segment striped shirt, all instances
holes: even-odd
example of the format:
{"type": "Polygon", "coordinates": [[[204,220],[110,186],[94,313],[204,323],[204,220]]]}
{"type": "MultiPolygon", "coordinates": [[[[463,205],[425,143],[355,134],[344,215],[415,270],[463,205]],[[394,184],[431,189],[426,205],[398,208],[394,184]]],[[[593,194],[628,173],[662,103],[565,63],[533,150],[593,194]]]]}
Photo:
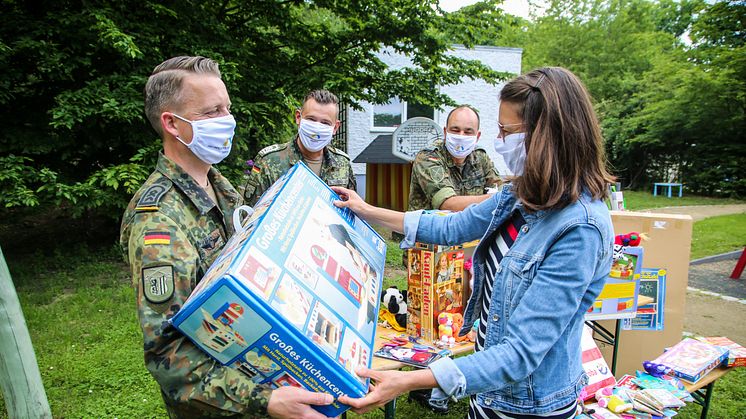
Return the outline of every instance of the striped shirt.
{"type": "MultiPolygon", "coordinates": [[[[479,325],[475,345],[475,350],[480,352],[484,349],[489,309],[494,282],[498,272],[498,268],[504,256],[516,241],[519,231],[526,222],[517,210],[512,216],[489,237],[484,240],[490,244],[486,250],[485,261],[485,277],[481,301],[479,301],[479,325]]],[[[468,419],[566,419],[575,417],[577,403],[575,402],[549,413],[541,414],[525,414],[504,412],[482,407],[477,404],[475,396],[471,396],[468,415],[468,419]]]]}

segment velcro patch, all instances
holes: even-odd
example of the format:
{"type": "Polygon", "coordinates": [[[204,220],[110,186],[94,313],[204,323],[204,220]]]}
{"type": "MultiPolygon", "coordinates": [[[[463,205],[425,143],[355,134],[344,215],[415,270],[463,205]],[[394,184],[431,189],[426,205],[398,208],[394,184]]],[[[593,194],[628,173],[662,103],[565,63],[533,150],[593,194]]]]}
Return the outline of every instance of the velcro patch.
{"type": "Polygon", "coordinates": [[[164,266],[158,266],[143,268],[142,273],[143,294],[148,301],[153,304],[160,304],[168,301],[174,296],[174,279],[173,266],[168,265],[164,266]]]}
{"type": "Polygon", "coordinates": [[[137,204],[135,210],[139,212],[158,211],[160,200],[172,186],[171,181],[167,178],[163,177],[158,179],[151,185],[148,188],[143,194],[137,204]]]}
{"type": "Polygon", "coordinates": [[[143,245],[170,245],[171,241],[171,237],[170,232],[166,231],[149,231],[144,234],[143,245]]]}

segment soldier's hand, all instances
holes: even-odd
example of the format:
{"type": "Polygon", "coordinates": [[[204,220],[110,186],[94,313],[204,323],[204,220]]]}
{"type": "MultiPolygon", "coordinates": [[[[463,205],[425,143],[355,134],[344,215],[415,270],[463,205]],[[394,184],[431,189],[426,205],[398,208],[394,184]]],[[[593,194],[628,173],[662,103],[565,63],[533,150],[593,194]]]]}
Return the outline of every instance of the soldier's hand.
{"type": "Polygon", "coordinates": [[[342,200],[340,201],[334,201],[334,205],[341,208],[348,208],[359,215],[363,214],[365,209],[370,206],[354,191],[346,188],[336,186],[332,186],[331,189],[339,195],[342,200]]]}
{"type": "Polygon", "coordinates": [[[267,407],[268,413],[272,418],[324,419],[328,418],[312,408],[313,405],[328,405],[334,402],[334,398],[330,394],[324,393],[315,393],[301,388],[290,386],[284,386],[272,391],[267,407]]]}

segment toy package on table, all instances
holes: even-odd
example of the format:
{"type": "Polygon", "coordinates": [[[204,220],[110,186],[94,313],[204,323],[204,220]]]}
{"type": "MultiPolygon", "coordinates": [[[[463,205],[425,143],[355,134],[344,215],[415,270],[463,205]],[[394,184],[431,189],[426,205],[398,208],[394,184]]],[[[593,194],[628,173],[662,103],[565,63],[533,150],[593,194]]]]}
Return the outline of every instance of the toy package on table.
{"type": "MultiPolygon", "coordinates": [[[[206,352],[223,364],[236,368],[253,381],[278,386],[291,385],[332,394],[336,398],[343,394],[360,397],[367,393],[368,380],[357,376],[354,371],[357,367],[371,365],[377,314],[385,261],[386,243],[371,227],[348,210],[335,207],[336,194],[302,163],[298,163],[265,192],[247,222],[230,240],[182,308],[171,322],[206,352]]],[[[328,416],[337,416],[348,408],[336,402],[316,409],[328,416]]]]}
{"type": "Polygon", "coordinates": [[[464,248],[475,246],[477,242],[470,242],[461,246],[445,246],[416,243],[415,247],[408,252],[408,310],[407,333],[432,342],[448,334],[448,328],[453,339],[457,338],[459,321],[463,322],[463,312],[466,296],[465,297],[464,248]]]}
{"type": "Polygon", "coordinates": [[[699,340],[728,349],[729,353],[728,357],[725,363],[725,366],[730,367],[741,367],[746,366],[746,348],[731,340],[726,337],[698,337],[699,340]]]}
{"type": "Polygon", "coordinates": [[[587,311],[586,320],[619,318],[634,318],[636,314],[643,255],[643,248],[619,245],[615,245],[614,252],[614,258],[609,275],[603,288],[596,300],[587,311]]]}
{"type": "Polygon", "coordinates": [[[695,383],[701,378],[724,361],[728,356],[728,349],[718,346],[713,345],[690,338],[686,338],[670,348],[652,362],[666,366],[671,368],[676,376],[690,382],[695,383]]]}

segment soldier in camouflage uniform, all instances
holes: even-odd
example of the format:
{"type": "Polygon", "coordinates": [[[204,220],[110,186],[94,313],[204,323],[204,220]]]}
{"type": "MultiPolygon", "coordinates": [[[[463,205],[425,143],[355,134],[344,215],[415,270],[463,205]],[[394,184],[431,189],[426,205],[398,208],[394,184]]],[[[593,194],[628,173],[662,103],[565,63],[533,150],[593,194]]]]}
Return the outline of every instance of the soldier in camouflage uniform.
{"type": "Polygon", "coordinates": [[[296,388],[271,391],[269,387],[255,384],[236,370],[221,365],[196,346],[168,322],[181,307],[233,233],[232,216],[234,209],[241,204],[242,198],[229,182],[211,164],[219,162],[229,153],[236,122],[229,113],[230,101],[216,63],[204,57],[174,57],[157,66],[148,81],[145,91],[146,113],[151,123],[163,138],[164,150],[160,153],[156,169],[133,197],[123,216],[120,241],[131,270],[144,342],[144,358],[146,366],[160,386],[167,412],[171,418],[236,417],[297,417],[302,412],[324,418],[308,404],[329,404],[333,397],[296,388]],[[281,410],[294,407],[301,411],[281,410]]]}
{"type": "Polygon", "coordinates": [[[260,151],[254,159],[244,190],[245,204],[253,206],[267,189],[283,174],[298,161],[303,161],[326,183],[331,186],[340,186],[355,190],[356,182],[349,156],[342,151],[328,145],[340,124],[338,117],[338,99],[333,93],[323,90],[316,90],[308,94],[301,109],[296,111],[295,118],[299,126],[298,135],[290,142],[268,146],[260,151]]]}
{"type": "Polygon", "coordinates": [[[408,207],[409,211],[424,209],[438,209],[458,211],[473,203],[478,203],[488,198],[487,189],[497,187],[501,181],[490,158],[484,150],[475,148],[478,139],[480,135],[478,114],[470,106],[460,106],[451,111],[448,116],[444,130],[446,139],[420,151],[413,162],[408,207]]]}

